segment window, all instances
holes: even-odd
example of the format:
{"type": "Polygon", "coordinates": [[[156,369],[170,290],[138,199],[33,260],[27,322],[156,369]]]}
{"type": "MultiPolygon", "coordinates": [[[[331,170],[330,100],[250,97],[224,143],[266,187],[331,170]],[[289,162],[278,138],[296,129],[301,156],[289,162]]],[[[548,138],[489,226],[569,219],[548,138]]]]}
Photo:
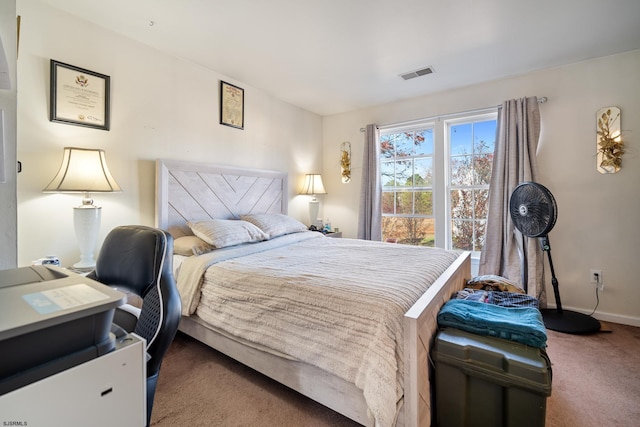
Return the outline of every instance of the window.
{"type": "Polygon", "coordinates": [[[488,114],[458,117],[431,121],[409,127],[398,127],[383,129],[380,136],[382,197],[382,240],[414,245],[435,246],[473,251],[479,254],[483,247],[486,225],[488,195],[495,142],[497,112],[488,114]]]}
{"type": "Polygon", "coordinates": [[[428,126],[421,129],[381,133],[380,141],[381,157],[381,180],[383,188],[381,204],[382,208],[382,218],[383,240],[416,245],[435,246],[435,225],[433,207],[433,161],[434,149],[433,126],[428,126]]]}
{"type": "Polygon", "coordinates": [[[484,244],[486,225],[489,187],[491,176],[496,129],[496,119],[482,119],[446,122],[449,156],[448,205],[450,209],[449,215],[451,228],[449,248],[480,252],[484,244]]]}

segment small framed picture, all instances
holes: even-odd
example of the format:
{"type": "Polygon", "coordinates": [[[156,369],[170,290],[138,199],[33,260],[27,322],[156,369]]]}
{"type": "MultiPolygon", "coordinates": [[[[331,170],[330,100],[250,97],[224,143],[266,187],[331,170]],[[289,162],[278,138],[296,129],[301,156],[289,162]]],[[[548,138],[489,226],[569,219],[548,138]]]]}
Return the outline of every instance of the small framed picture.
{"type": "Polygon", "coordinates": [[[95,128],[109,131],[110,121],[110,77],[99,73],[56,61],[52,59],[50,63],[50,121],[95,128]]]}
{"type": "Polygon", "coordinates": [[[222,81],[220,83],[220,123],[222,124],[240,129],[244,129],[244,89],[222,81]]]}

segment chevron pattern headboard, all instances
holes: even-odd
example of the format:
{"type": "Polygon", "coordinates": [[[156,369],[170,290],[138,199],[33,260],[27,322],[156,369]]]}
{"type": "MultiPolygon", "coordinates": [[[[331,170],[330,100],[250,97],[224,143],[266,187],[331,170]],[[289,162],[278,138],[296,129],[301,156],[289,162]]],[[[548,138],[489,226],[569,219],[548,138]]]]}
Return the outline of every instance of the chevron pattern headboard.
{"type": "Polygon", "coordinates": [[[189,220],[220,219],[231,219],[247,213],[287,213],[287,174],[283,172],[268,170],[242,168],[193,162],[159,159],[156,163],[156,226],[168,231],[176,238],[186,234],[191,234],[185,223],[189,220]]]}

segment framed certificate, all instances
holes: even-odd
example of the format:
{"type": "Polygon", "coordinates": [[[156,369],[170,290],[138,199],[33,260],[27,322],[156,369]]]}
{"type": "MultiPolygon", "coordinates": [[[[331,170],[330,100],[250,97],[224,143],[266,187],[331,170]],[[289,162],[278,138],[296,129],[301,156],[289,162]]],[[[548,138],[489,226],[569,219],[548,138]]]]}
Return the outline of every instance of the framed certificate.
{"type": "Polygon", "coordinates": [[[50,65],[50,121],[95,128],[109,131],[110,122],[109,102],[110,96],[110,77],[99,73],[51,60],[50,65]]]}
{"type": "Polygon", "coordinates": [[[220,83],[220,123],[222,124],[240,129],[244,129],[244,89],[222,81],[220,83]]]}

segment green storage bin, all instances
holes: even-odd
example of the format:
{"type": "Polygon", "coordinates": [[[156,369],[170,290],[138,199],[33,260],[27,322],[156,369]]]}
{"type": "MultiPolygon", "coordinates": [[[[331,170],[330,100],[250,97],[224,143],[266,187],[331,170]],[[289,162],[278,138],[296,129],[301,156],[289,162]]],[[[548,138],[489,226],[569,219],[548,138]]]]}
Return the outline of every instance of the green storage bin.
{"type": "Polygon", "coordinates": [[[478,426],[497,427],[532,427],[545,425],[546,399],[551,393],[551,366],[544,350],[501,339],[473,334],[453,328],[446,328],[437,333],[432,356],[435,364],[435,415],[436,425],[442,427],[474,427],[478,426]]]}

